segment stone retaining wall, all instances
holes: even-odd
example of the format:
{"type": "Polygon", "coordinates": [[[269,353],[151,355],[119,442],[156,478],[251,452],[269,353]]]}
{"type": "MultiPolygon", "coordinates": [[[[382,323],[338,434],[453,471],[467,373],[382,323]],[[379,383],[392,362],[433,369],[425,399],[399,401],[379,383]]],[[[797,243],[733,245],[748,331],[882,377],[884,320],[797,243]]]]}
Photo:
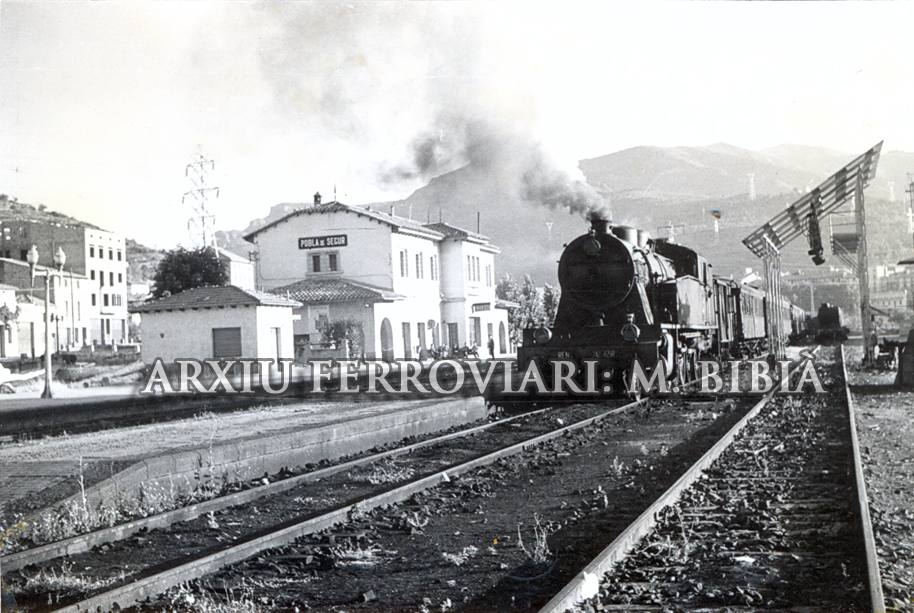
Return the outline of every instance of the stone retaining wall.
{"type": "MultiPolygon", "coordinates": [[[[378,446],[395,443],[407,437],[426,435],[483,419],[488,415],[485,403],[481,396],[433,402],[421,407],[415,407],[362,419],[305,429],[278,435],[219,444],[208,448],[165,455],[143,460],[85,490],[85,505],[92,512],[106,505],[136,502],[140,496],[164,495],[179,496],[207,486],[220,487],[225,483],[243,481],[326,460],[333,460],[363,452],[378,446]]],[[[83,494],[79,493],[52,506],[57,507],[73,504],[83,505],[83,494]]]]}

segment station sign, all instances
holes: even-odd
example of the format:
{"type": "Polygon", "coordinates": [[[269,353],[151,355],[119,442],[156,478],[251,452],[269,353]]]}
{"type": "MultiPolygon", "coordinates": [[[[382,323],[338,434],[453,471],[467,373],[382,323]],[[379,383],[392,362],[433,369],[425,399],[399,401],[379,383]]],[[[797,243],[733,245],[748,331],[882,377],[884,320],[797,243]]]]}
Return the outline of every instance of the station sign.
{"type": "Polygon", "coordinates": [[[477,303],[472,305],[472,312],[489,311],[491,308],[491,303],[477,303]]]}
{"type": "Polygon", "coordinates": [[[304,249],[324,248],[333,247],[344,247],[348,245],[348,236],[344,234],[338,235],[298,238],[298,249],[304,249]]]}

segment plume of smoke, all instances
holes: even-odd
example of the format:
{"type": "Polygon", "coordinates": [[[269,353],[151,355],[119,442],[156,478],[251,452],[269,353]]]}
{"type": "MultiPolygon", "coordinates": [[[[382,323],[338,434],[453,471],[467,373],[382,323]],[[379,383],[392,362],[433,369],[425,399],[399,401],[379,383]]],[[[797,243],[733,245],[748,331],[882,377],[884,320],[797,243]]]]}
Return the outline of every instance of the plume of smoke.
{"type": "Polygon", "coordinates": [[[567,208],[570,212],[579,214],[589,219],[593,218],[610,219],[611,215],[602,197],[585,181],[571,178],[568,174],[547,161],[542,151],[537,149],[532,154],[522,178],[523,191],[522,196],[528,202],[543,204],[553,208],[567,208]]]}
{"type": "Polygon", "coordinates": [[[502,192],[527,203],[561,209],[587,217],[593,215],[606,219],[610,218],[609,211],[601,195],[581,178],[575,178],[547,155],[542,146],[522,130],[508,128],[504,123],[450,115],[438,118],[435,127],[413,140],[410,151],[410,162],[396,166],[381,173],[379,179],[386,183],[417,179],[427,180],[466,165],[496,178],[502,192]]]}

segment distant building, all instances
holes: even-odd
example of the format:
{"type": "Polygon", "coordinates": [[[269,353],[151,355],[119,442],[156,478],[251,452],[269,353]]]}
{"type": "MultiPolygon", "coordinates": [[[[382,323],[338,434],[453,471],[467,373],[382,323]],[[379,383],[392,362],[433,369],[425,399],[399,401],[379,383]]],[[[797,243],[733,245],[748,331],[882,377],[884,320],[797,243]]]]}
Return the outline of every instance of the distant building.
{"type": "Polygon", "coordinates": [[[365,336],[364,356],[386,359],[427,357],[429,349],[443,345],[450,348],[476,345],[484,356],[490,335],[494,339],[496,356],[507,353],[507,312],[495,297],[494,255],[501,251],[481,235],[444,224],[424,224],[364,207],[346,205],[338,202],[322,203],[318,194],[312,206],[304,206],[243,237],[258,246],[259,258],[256,269],[257,286],[301,302],[300,319],[295,322],[296,343],[319,342],[330,322],[348,318],[360,324],[365,336]]]}
{"type": "MultiPolygon", "coordinates": [[[[53,258],[59,246],[67,254],[64,271],[86,279],[89,289],[87,301],[82,304],[84,325],[68,325],[69,345],[124,343],[127,338],[127,262],[124,237],[118,234],[106,231],[65,216],[43,212],[35,213],[33,207],[19,204],[17,209],[4,210],[0,222],[0,257],[25,262],[32,244],[38,248],[40,265],[54,267],[53,258]]],[[[24,289],[29,286],[0,277],[0,281],[24,289]]]]}
{"type": "Polygon", "coordinates": [[[906,311],[911,305],[909,293],[907,289],[879,291],[871,293],[870,298],[870,304],[874,307],[886,311],[906,311]]]}
{"type": "Polygon", "coordinates": [[[223,265],[229,278],[229,284],[246,289],[255,289],[255,285],[254,264],[250,260],[225,249],[217,247],[216,250],[218,258],[223,265]]]}
{"type": "MultiPolygon", "coordinates": [[[[15,289],[16,305],[20,310],[19,316],[11,323],[8,333],[15,336],[15,343],[10,342],[5,354],[0,357],[17,357],[21,355],[36,357],[44,354],[45,347],[44,302],[45,285],[42,276],[49,268],[38,265],[34,288],[31,282],[31,271],[27,262],[0,257],[0,281],[15,289]]],[[[50,301],[52,352],[73,350],[92,342],[87,340],[94,311],[91,306],[92,285],[85,276],[65,270],[62,274],[52,274],[50,301]]]]}
{"type": "Polygon", "coordinates": [[[141,314],[142,357],[149,364],[157,357],[169,364],[178,358],[240,358],[263,359],[293,358],[293,309],[301,306],[297,302],[272,294],[231,286],[195,288],[173,295],[130,306],[130,312],[141,314]]]}

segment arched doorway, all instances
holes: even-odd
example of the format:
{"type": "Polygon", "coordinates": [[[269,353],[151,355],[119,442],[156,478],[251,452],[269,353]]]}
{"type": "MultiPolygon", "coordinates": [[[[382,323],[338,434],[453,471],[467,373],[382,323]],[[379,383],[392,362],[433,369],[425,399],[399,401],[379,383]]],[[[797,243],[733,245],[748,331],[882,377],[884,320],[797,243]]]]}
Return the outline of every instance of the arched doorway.
{"type": "Polygon", "coordinates": [[[504,322],[499,322],[499,353],[503,354],[507,353],[506,338],[506,330],[504,322]]]}
{"type": "Polygon", "coordinates": [[[381,324],[381,346],[382,360],[388,362],[394,362],[394,341],[392,329],[392,326],[388,318],[384,318],[381,324]]]}

